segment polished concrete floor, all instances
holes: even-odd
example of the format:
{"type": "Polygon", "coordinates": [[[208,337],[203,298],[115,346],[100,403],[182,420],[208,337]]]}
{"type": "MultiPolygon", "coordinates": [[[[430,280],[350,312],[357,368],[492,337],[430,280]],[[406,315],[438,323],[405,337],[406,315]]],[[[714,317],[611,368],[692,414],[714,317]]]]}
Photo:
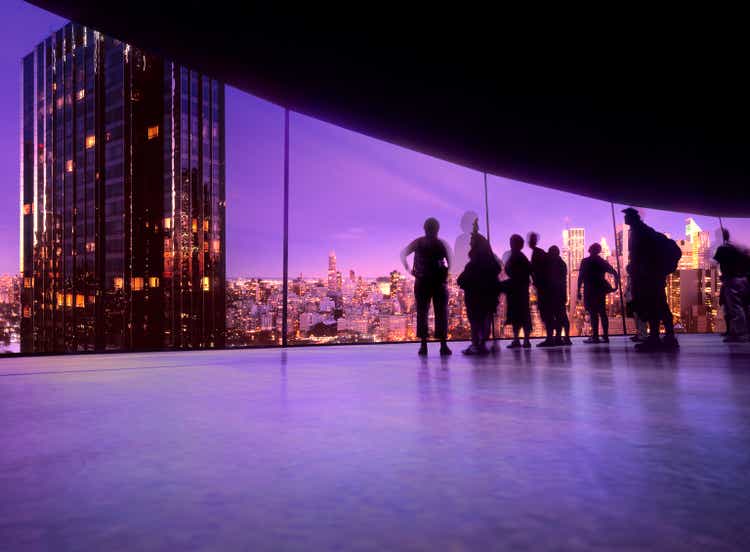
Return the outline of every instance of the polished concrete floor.
{"type": "Polygon", "coordinates": [[[637,355],[622,338],[605,347],[577,344],[570,350],[503,351],[494,358],[471,359],[462,357],[418,359],[414,345],[395,345],[259,350],[0,359],[0,550],[493,550],[750,550],[750,345],[725,346],[716,336],[683,337],[681,351],[673,355],[637,355]]]}

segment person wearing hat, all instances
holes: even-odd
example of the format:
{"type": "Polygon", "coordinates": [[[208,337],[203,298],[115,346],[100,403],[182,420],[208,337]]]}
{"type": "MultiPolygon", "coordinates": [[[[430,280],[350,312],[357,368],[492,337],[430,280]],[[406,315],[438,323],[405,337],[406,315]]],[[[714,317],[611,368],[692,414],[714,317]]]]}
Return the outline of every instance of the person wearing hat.
{"type": "Polygon", "coordinates": [[[630,226],[629,260],[631,275],[631,288],[633,299],[633,311],[649,324],[649,335],[645,342],[635,344],[636,351],[645,352],[664,350],[675,350],[680,346],[675,336],[672,314],[667,301],[665,289],[666,285],[665,254],[664,244],[668,238],[644,223],[636,209],[629,207],[622,211],[625,215],[625,224],[630,226]],[[660,340],[660,326],[663,322],[665,332],[664,338],[660,340]]]}
{"type": "Polygon", "coordinates": [[[430,217],[423,224],[425,235],[414,240],[402,250],[400,257],[403,265],[415,278],[414,292],[417,309],[417,336],[421,341],[419,356],[427,356],[427,340],[429,336],[428,317],[430,302],[433,306],[435,322],[434,336],[441,341],[440,355],[445,356],[453,354],[447,344],[447,313],[448,301],[447,278],[451,263],[451,253],[449,247],[438,236],[440,225],[437,219],[430,217]],[[410,270],[407,259],[410,254],[414,254],[413,268],[410,270]]]}
{"type": "Polygon", "coordinates": [[[581,300],[581,286],[584,290],[583,298],[585,307],[589,314],[591,322],[592,335],[583,343],[590,343],[609,342],[608,334],[609,324],[606,308],[606,295],[615,290],[606,279],[606,274],[612,274],[617,282],[618,275],[612,266],[604,259],[600,255],[602,248],[600,244],[595,242],[589,248],[589,256],[581,261],[577,283],[578,299],[581,300]],[[601,321],[602,331],[602,339],[599,338],[599,321],[601,321]]]}

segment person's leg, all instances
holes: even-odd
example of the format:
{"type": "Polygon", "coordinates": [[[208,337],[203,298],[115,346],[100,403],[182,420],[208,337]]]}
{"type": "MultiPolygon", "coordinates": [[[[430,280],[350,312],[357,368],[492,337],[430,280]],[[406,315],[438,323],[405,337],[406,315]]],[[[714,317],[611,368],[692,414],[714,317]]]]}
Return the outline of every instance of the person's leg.
{"type": "Polygon", "coordinates": [[[447,339],[448,327],[447,318],[448,296],[447,286],[444,284],[440,284],[435,287],[432,295],[435,318],[435,337],[440,340],[441,344],[440,351],[440,355],[450,355],[451,351],[447,345],[447,339]]]}
{"type": "Polygon", "coordinates": [[[609,323],[608,316],[606,310],[606,305],[604,301],[600,306],[600,311],[599,316],[601,321],[602,331],[602,338],[605,342],[609,342],[609,323]]]}
{"type": "Polygon", "coordinates": [[[513,338],[512,342],[508,346],[508,348],[513,348],[520,347],[520,343],[519,336],[520,336],[521,324],[516,321],[515,320],[512,324],[513,338]]]}
{"type": "Polygon", "coordinates": [[[591,332],[592,332],[591,336],[594,340],[598,339],[599,335],[599,316],[600,312],[598,308],[595,307],[590,309],[589,311],[591,323],[591,332]]]}
{"type": "Polygon", "coordinates": [[[729,342],[734,341],[743,341],[746,339],[748,330],[746,314],[745,296],[747,292],[747,280],[744,278],[733,278],[725,280],[724,284],[725,291],[724,298],[725,305],[729,315],[728,320],[728,324],[731,334],[724,340],[729,342]]]}
{"type": "Polygon", "coordinates": [[[430,296],[424,282],[419,279],[415,281],[414,289],[417,315],[417,336],[421,341],[421,345],[419,351],[420,355],[427,355],[427,340],[429,336],[428,329],[428,316],[430,300],[430,296]]]}

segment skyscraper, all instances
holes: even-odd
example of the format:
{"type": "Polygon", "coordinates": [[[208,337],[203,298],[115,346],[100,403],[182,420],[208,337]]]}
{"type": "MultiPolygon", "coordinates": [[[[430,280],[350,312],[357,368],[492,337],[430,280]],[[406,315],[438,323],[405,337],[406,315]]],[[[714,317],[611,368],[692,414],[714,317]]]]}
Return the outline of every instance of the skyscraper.
{"type": "Polygon", "coordinates": [[[334,251],[330,251],[328,258],[328,274],[327,272],[328,286],[329,290],[334,291],[339,290],[340,286],[338,285],[337,262],[336,255],[334,251]]]}
{"type": "Polygon", "coordinates": [[[224,91],[221,83],[77,24],[68,24],[36,46],[22,61],[21,196],[21,269],[23,276],[21,338],[23,352],[121,349],[214,347],[225,344],[225,270],[224,91]]]}

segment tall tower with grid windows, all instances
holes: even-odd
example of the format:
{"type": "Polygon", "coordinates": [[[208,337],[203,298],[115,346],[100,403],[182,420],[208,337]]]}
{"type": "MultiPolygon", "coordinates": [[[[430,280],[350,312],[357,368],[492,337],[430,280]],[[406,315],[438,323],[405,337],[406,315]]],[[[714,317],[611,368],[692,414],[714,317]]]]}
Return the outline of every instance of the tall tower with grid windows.
{"type": "Polygon", "coordinates": [[[40,43],[22,61],[21,152],[21,352],[49,352],[217,347],[225,344],[225,209],[224,92],[222,83],[71,22],[40,43]]]}

